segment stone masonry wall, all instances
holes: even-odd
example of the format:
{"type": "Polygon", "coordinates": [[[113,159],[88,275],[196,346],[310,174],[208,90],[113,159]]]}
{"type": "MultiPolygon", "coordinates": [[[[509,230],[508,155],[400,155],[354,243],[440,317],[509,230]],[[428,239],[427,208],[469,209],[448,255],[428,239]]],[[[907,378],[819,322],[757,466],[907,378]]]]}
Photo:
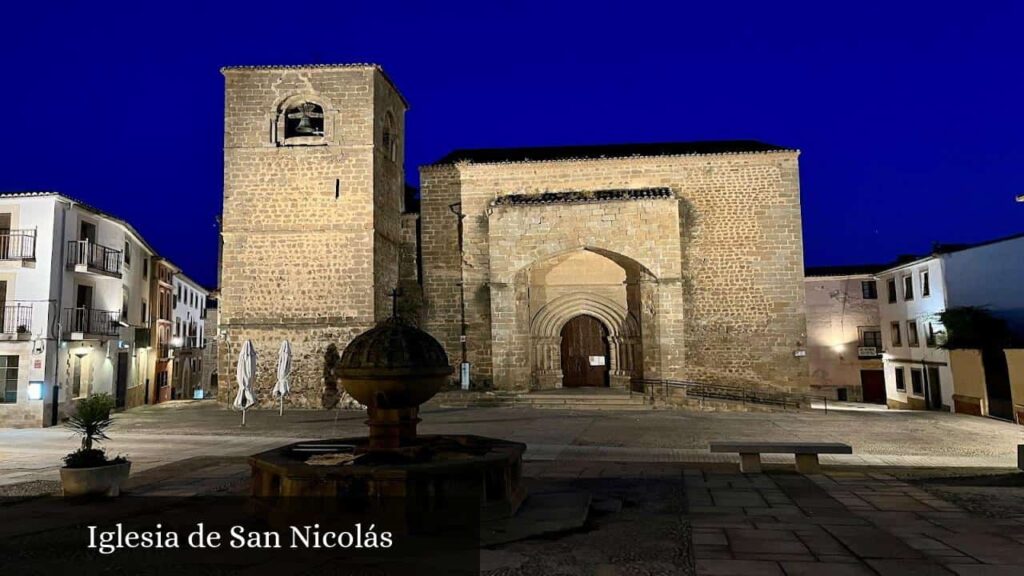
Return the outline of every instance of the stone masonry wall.
{"type": "Polygon", "coordinates": [[[268,404],[276,376],[277,351],[282,339],[290,339],[294,353],[291,403],[301,406],[318,406],[322,382],[324,349],[333,342],[341,351],[353,336],[372,326],[375,318],[390,312],[381,308],[397,274],[398,200],[402,165],[386,167],[374,150],[381,128],[376,116],[385,106],[396,106],[395,117],[404,117],[404,104],[376,66],[340,66],[308,68],[225,68],[225,171],[221,274],[220,327],[227,334],[219,349],[219,401],[231,402],[237,389],[233,377],[239,349],[245,340],[252,340],[260,356],[256,388],[260,403],[268,404]],[[283,100],[296,97],[312,99],[324,107],[325,138],[316,145],[282,145],[274,124],[283,100]]]}
{"type": "MultiPolygon", "coordinates": [[[[458,283],[460,266],[454,222],[447,205],[460,201],[465,216],[465,273],[470,356],[476,380],[495,378],[492,343],[514,338],[512,334],[492,333],[492,294],[502,286],[495,286],[490,205],[495,197],[509,194],[653,187],[669,187],[675,194],[678,237],[648,245],[639,240],[629,247],[629,256],[641,262],[655,258],[671,243],[678,243],[679,275],[666,274],[646,300],[656,302],[660,313],[678,315],[678,321],[658,326],[682,326],[682,335],[662,328],[655,338],[669,348],[661,352],[663,375],[724,383],[804,389],[807,385],[807,362],[792,353],[805,343],[802,241],[797,152],[772,152],[766,153],[429,166],[421,169],[424,288],[428,328],[445,346],[451,356],[458,348],[458,283]]],[[[554,230],[549,221],[556,217],[560,223],[553,236],[536,235],[540,244],[554,237],[565,238],[562,248],[594,242],[592,220],[612,215],[584,215],[570,204],[539,207],[553,216],[519,224],[554,230]]],[[[651,223],[641,218],[626,225],[605,224],[607,239],[625,247],[651,223]]],[[[499,253],[512,254],[514,247],[508,246],[499,253]]],[[[532,244],[516,248],[530,251],[532,244]]]]}
{"type": "Polygon", "coordinates": [[[382,75],[378,74],[374,78],[374,112],[376,128],[373,135],[374,139],[374,272],[375,320],[380,320],[392,315],[392,290],[399,288],[399,248],[401,241],[400,221],[404,188],[404,121],[405,103],[382,75]],[[388,153],[383,141],[384,119],[389,113],[395,122],[394,128],[399,138],[394,155],[388,153]]]}

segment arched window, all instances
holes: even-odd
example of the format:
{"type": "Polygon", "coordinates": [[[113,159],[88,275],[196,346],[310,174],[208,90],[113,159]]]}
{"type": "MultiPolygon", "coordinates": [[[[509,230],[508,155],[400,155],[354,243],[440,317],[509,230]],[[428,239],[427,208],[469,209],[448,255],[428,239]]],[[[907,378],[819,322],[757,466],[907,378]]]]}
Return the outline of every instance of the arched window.
{"type": "Polygon", "coordinates": [[[397,159],[398,143],[398,137],[394,117],[389,110],[384,116],[382,130],[382,146],[385,153],[391,159],[397,159]]]}
{"type": "Polygon", "coordinates": [[[284,117],[285,133],[285,138],[312,137],[324,137],[324,111],[321,105],[308,101],[303,101],[290,106],[286,109],[284,117]]]}

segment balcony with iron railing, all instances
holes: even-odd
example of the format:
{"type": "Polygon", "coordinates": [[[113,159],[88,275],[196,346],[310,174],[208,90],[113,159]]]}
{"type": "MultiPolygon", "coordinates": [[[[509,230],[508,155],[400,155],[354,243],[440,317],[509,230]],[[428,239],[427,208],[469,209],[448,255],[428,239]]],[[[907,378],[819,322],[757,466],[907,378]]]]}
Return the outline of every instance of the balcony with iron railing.
{"type": "Polygon", "coordinates": [[[28,303],[16,303],[0,306],[0,334],[4,339],[19,338],[31,338],[33,306],[28,303]]]}
{"type": "Polygon", "coordinates": [[[0,260],[4,261],[35,260],[36,230],[6,230],[0,231],[0,260]]]}
{"type": "Polygon", "coordinates": [[[73,240],[68,242],[67,261],[68,268],[83,272],[92,272],[121,278],[122,251],[86,240],[73,240]]]}
{"type": "Polygon", "coordinates": [[[122,325],[120,318],[120,311],[99,310],[88,308],[64,308],[62,318],[63,330],[70,340],[82,339],[88,336],[118,336],[122,325]]]}

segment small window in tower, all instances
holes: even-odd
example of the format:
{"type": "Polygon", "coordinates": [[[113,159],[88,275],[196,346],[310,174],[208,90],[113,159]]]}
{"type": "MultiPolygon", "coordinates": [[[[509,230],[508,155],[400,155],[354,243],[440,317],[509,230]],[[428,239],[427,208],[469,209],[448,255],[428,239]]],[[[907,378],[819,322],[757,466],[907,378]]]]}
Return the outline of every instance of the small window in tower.
{"type": "Polygon", "coordinates": [[[295,105],[288,108],[285,113],[285,138],[308,137],[324,136],[324,112],[322,107],[315,103],[306,101],[295,105]]]}
{"type": "Polygon", "coordinates": [[[396,128],[394,118],[391,112],[387,112],[384,117],[383,123],[382,142],[382,146],[385,153],[390,159],[397,159],[398,143],[398,137],[396,128]]]}

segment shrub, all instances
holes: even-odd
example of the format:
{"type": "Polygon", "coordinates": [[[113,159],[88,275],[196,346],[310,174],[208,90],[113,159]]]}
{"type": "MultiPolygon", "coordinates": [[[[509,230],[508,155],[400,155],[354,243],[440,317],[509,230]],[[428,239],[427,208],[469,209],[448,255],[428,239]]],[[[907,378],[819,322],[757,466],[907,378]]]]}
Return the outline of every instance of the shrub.
{"type": "Polygon", "coordinates": [[[93,448],[93,443],[99,443],[105,440],[109,439],[105,432],[112,424],[110,413],[115,405],[114,399],[109,394],[98,394],[82,399],[77,402],[75,411],[66,424],[68,428],[82,437],[82,450],[89,450],[93,448]]]}
{"type": "Polygon", "coordinates": [[[127,461],[123,456],[118,456],[112,459],[108,459],[104,450],[100,449],[85,449],[83,448],[71,453],[64,457],[65,466],[68,468],[92,468],[123,463],[127,461]]]}
{"type": "Polygon", "coordinates": [[[110,438],[105,433],[113,423],[110,414],[115,405],[114,399],[109,394],[97,394],[78,401],[74,413],[64,425],[81,437],[82,441],[80,449],[67,455],[64,459],[67,468],[90,468],[121,463],[127,460],[121,456],[109,460],[104,451],[92,446],[110,438]]]}
{"type": "Polygon", "coordinates": [[[1012,335],[1005,321],[992,315],[989,311],[981,307],[966,306],[950,308],[939,314],[939,319],[946,329],[947,335],[946,342],[940,346],[946,349],[990,349],[1007,347],[1011,345],[1012,335]]]}

